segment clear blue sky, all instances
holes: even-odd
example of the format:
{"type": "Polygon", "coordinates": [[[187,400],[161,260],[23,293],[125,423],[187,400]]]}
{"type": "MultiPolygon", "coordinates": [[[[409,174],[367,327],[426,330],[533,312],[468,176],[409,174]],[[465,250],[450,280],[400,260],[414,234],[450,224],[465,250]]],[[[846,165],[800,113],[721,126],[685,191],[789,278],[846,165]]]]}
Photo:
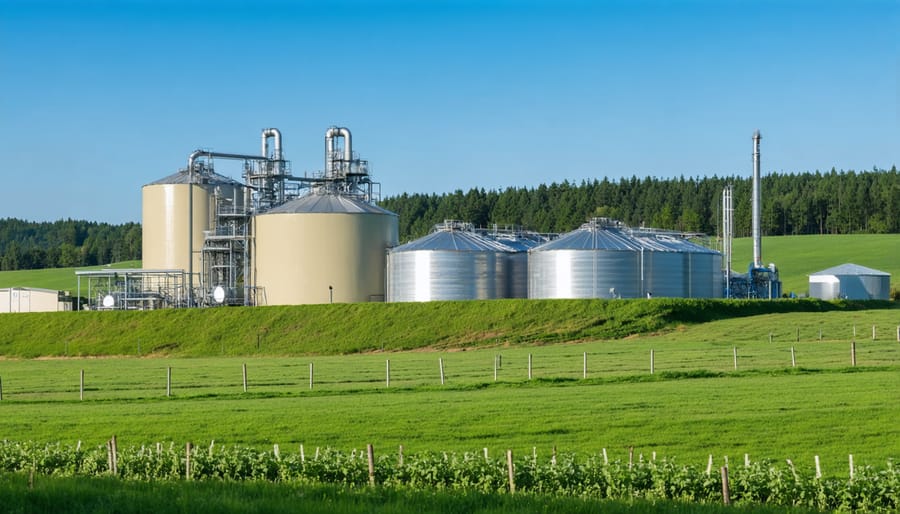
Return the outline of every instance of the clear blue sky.
{"type": "MultiPolygon", "coordinates": [[[[351,128],[355,150],[368,160],[385,196],[472,188],[499,189],[596,178],[693,176],[751,174],[751,132],[761,129],[764,173],[900,166],[900,3],[895,0],[827,1],[765,0],[751,1],[399,0],[282,1],[174,0],[0,0],[0,163],[3,179],[0,216],[39,220],[70,218],[112,222],[140,221],[141,186],[183,168],[191,151],[201,147],[225,152],[258,153],[261,128],[279,127],[295,174],[322,169],[324,132],[331,124],[351,128]]],[[[216,169],[234,177],[240,173],[221,160],[216,169]]]]}

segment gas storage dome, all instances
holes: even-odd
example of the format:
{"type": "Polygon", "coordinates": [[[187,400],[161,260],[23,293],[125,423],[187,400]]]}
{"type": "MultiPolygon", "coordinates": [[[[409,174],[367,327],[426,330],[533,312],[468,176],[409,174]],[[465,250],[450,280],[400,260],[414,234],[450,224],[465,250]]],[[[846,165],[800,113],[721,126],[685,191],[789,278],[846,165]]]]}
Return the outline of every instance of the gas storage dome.
{"type": "Polygon", "coordinates": [[[621,298],[664,297],[722,297],[721,254],[670,233],[642,229],[633,230],[616,221],[604,219],[593,219],[576,230],[528,251],[529,298],[621,298]]]}
{"type": "Polygon", "coordinates": [[[436,226],[431,234],[390,250],[387,257],[388,301],[395,302],[451,300],[492,299],[509,297],[509,256],[515,252],[512,248],[476,233],[469,224],[453,221],[447,221],[436,226]]]}
{"type": "Polygon", "coordinates": [[[385,301],[385,250],[398,244],[398,219],[396,214],[355,197],[338,194],[315,192],[286,203],[254,217],[255,247],[253,253],[254,269],[260,302],[271,305],[318,304],[333,302],[354,302],[385,301]]]}
{"type": "Polygon", "coordinates": [[[186,169],[148,184],[142,188],[142,265],[144,269],[191,269],[189,256],[193,254],[193,271],[198,274],[201,269],[200,251],[204,243],[204,232],[215,228],[217,203],[229,202],[236,208],[242,208],[244,201],[244,187],[241,183],[216,173],[210,168],[200,163],[191,175],[186,169]],[[189,242],[189,228],[192,224],[193,228],[189,242]]]}

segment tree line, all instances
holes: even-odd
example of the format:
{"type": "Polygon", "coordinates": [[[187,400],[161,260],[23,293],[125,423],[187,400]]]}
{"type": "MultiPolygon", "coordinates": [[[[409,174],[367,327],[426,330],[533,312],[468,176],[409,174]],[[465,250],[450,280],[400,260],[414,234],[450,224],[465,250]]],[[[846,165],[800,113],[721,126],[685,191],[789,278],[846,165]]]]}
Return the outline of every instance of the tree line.
{"type": "MultiPolygon", "coordinates": [[[[722,192],[726,185],[733,185],[735,237],[749,237],[751,230],[751,178],[742,176],[690,178],[641,178],[634,176],[616,181],[605,178],[575,183],[567,181],[532,188],[512,187],[502,190],[473,189],[444,194],[403,194],[384,199],[379,205],[398,214],[401,243],[430,233],[433,225],[450,218],[465,221],[480,227],[518,227],[544,233],[570,232],[592,217],[607,217],[620,220],[629,225],[714,234],[721,232],[722,192]]],[[[795,174],[771,173],[762,178],[762,194],[761,229],[766,236],[785,235],[865,233],[900,233],[900,174],[894,165],[890,170],[810,172],[795,174]]]]}
{"type": "Polygon", "coordinates": [[[33,222],[12,218],[0,219],[0,270],[18,270],[99,265],[128,260],[141,259],[141,226],[137,223],[128,223],[117,225],[69,219],[52,222],[33,222]]]}
{"type": "MultiPolygon", "coordinates": [[[[619,219],[629,225],[711,234],[719,234],[722,215],[722,190],[727,185],[733,186],[735,237],[749,237],[751,229],[751,178],[742,176],[689,178],[632,177],[616,181],[605,178],[573,183],[566,181],[531,188],[509,187],[504,190],[473,189],[442,194],[404,194],[386,198],[379,204],[399,215],[399,235],[402,243],[428,234],[436,223],[451,219],[466,221],[480,227],[517,227],[544,233],[559,233],[573,230],[593,216],[619,219]]],[[[770,173],[762,178],[762,231],[765,236],[783,235],[867,233],[900,233],[900,174],[894,165],[890,170],[810,172],[795,174],[770,173]]],[[[33,222],[9,218],[0,220],[0,270],[33,269],[98,265],[141,258],[141,225],[134,222],[117,225],[67,219],[53,222],[33,222]]]]}

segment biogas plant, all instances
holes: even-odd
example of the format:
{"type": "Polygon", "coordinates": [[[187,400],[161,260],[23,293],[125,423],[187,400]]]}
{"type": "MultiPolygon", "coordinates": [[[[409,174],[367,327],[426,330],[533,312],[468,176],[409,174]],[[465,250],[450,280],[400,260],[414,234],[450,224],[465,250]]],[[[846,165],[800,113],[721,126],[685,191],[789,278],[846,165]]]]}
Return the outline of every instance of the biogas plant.
{"type": "Polygon", "coordinates": [[[663,297],[706,298],[775,298],[781,294],[776,266],[762,266],[760,227],[759,133],[754,133],[753,214],[754,261],[745,275],[731,270],[731,239],[734,232],[731,188],[723,192],[723,253],[700,243],[702,235],[646,228],[633,228],[611,219],[595,218],[566,234],[540,234],[526,230],[475,227],[467,222],[448,220],[435,226],[431,234],[400,246],[397,215],[376,205],[382,188],[370,177],[369,166],[353,149],[350,129],[332,126],[325,131],[324,170],[300,177],[292,174],[291,163],[284,158],[281,132],[273,127],[262,130],[260,155],[195,150],[187,157],[187,167],[142,187],[143,268],[76,272],[79,297],[89,301],[78,309],[125,310],[195,307],[455,300],[509,298],[640,298],[663,297]],[[218,159],[242,162],[241,182],[216,172],[214,166],[218,159]]]}

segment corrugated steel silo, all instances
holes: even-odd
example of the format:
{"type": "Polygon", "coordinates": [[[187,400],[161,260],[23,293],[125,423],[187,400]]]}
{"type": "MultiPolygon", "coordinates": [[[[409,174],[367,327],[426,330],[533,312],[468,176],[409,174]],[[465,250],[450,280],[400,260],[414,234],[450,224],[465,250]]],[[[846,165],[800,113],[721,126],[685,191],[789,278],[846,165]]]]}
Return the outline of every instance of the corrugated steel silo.
{"type": "Polygon", "coordinates": [[[507,255],[508,264],[507,275],[507,298],[528,298],[528,250],[536,247],[548,240],[534,233],[500,233],[492,232],[485,235],[489,238],[510,248],[512,252],[507,255]]]}
{"type": "Polygon", "coordinates": [[[616,297],[632,298],[643,296],[641,276],[641,245],[634,239],[603,220],[593,220],[576,230],[530,250],[528,258],[528,298],[611,298],[616,297]]]}
{"type": "Polygon", "coordinates": [[[398,244],[398,220],[396,214],[354,197],[328,193],[322,194],[313,193],[284,204],[254,218],[255,247],[253,253],[255,283],[263,298],[258,298],[259,303],[273,305],[314,304],[318,303],[383,301],[385,297],[385,255],[387,249],[398,244]]]}
{"type": "Polygon", "coordinates": [[[142,263],[143,269],[180,269],[186,271],[191,268],[189,256],[193,250],[193,271],[198,274],[201,270],[200,251],[204,242],[204,231],[214,229],[217,198],[229,199],[242,205],[244,200],[244,189],[241,183],[219,174],[206,167],[198,167],[192,175],[184,170],[145,185],[142,189],[142,263]],[[194,226],[191,235],[193,246],[191,250],[188,235],[191,222],[194,226]],[[190,188],[193,188],[191,209],[189,205],[190,188]]]}
{"type": "Polygon", "coordinates": [[[664,234],[644,233],[637,231],[632,233],[644,248],[644,291],[659,297],[707,298],[722,297],[722,255],[718,252],[682,238],[664,234]]]}
{"type": "Polygon", "coordinates": [[[890,300],[890,274],[885,272],[862,266],[848,263],[809,275],[809,296],[826,300],[842,298],[847,299],[872,300],[890,300]]]}
{"type": "Polygon", "coordinates": [[[388,288],[388,302],[485,299],[504,298],[508,296],[508,256],[515,252],[511,248],[475,233],[468,225],[457,222],[446,222],[436,226],[435,231],[424,237],[389,250],[387,262],[388,288]]]}

